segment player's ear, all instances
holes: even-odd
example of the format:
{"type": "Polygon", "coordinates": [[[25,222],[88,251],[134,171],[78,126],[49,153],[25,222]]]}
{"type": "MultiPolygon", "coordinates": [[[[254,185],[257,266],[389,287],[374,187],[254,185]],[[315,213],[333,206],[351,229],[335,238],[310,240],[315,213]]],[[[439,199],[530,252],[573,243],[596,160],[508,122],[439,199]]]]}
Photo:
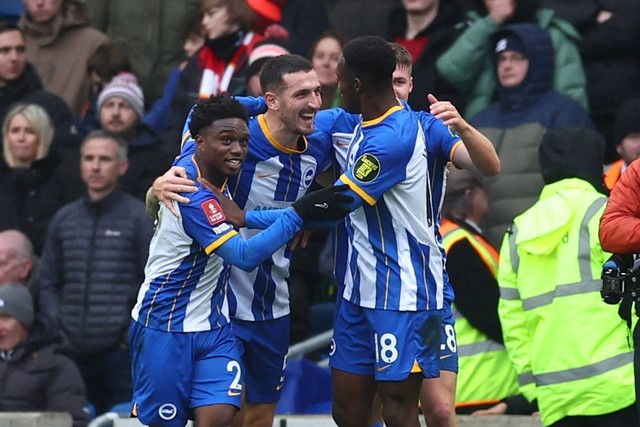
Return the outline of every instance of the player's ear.
{"type": "Polygon", "coordinates": [[[357,94],[359,94],[363,91],[364,87],[363,83],[361,79],[357,77],[354,77],[354,89],[357,94]]]}
{"type": "Polygon", "coordinates": [[[272,92],[268,91],[264,94],[265,102],[266,104],[268,109],[274,110],[278,110],[279,104],[277,95],[272,92]]]}

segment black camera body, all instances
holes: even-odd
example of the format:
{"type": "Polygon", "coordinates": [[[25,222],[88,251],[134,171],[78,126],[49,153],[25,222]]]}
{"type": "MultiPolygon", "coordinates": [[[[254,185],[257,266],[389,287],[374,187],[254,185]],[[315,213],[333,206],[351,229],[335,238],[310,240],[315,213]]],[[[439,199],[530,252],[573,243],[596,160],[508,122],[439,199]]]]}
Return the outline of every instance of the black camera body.
{"type": "Polygon", "coordinates": [[[625,269],[620,267],[621,263],[617,262],[614,256],[604,264],[601,277],[602,283],[601,295],[604,302],[608,304],[618,304],[622,299],[629,298],[632,302],[640,303],[640,269],[635,266],[625,269]]]}

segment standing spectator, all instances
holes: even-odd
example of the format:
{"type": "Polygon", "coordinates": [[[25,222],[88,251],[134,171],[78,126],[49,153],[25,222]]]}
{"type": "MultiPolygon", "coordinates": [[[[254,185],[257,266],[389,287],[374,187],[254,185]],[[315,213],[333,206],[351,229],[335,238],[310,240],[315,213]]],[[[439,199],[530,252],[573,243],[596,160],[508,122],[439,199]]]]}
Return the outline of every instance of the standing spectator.
{"type": "Polygon", "coordinates": [[[630,164],[640,157],[640,98],[634,98],[624,102],[617,112],[613,134],[617,153],[621,158],[612,164],[605,168],[605,185],[610,191],[630,164]]]}
{"type": "Polygon", "coordinates": [[[582,0],[540,0],[542,6],[554,10],[559,17],[571,23],[579,31],[581,38],[579,45],[587,81],[587,91],[591,117],[598,130],[603,134],[607,143],[605,154],[605,163],[610,163],[617,158],[615,149],[619,141],[615,139],[614,123],[616,110],[627,100],[640,96],[640,21],[640,2],[632,1],[582,0]]]}
{"type": "Polygon", "coordinates": [[[346,40],[339,34],[334,31],[330,30],[319,37],[312,48],[309,56],[322,88],[322,102],[321,109],[326,109],[340,106],[341,102],[341,96],[338,87],[338,79],[336,74],[337,62],[342,52],[343,46],[346,40]]]}
{"type": "Polygon", "coordinates": [[[27,236],[19,230],[6,230],[0,232],[0,286],[12,283],[27,285],[34,267],[33,251],[33,247],[27,236]]]}
{"type": "Polygon", "coordinates": [[[633,380],[633,356],[628,344],[627,324],[618,316],[618,307],[602,303],[600,294],[602,266],[609,257],[598,242],[598,227],[607,199],[603,193],[602,166],[605,145],[602,136],[590,129],[566,128],[548,133],[540,146],[539,162],[545,184],[536,203],[516,218],[505,236],[501,247],[498,280],[500,287],[499,312],[506,350],[518,374],[521,391],[529,401],[537,400],[542,424],[546,426],[563,427],[588,425],[598,427],[620,426],[631,427],[640,425],[633,380]]]}
{"type": "Polygon", "coordinates": [[[130,311],[135,301],[138,288],[144,277],[143,270],[147,258],[149,242],[152,234],[152,224],[147,217],[143,204],[118,188],[118,181],[127,169],[127,142],[99,131],[87,135],[82,144],[80,167],[82,178],[87,188],[86,196],[65,206],[57,212],[51,222],[39,270],[40,308],[59,329],[64,341],[64,350],[78,364],[86,385],[89,401],[94,404],[98,413],[104,412],[117,403],[131,400],[130,362],[126,343],[130,311]]]}
{"type": "Polygon", "coordinates": [[[467,413],[492,406],[503,399],[518,394],[518,387],[516,374],[507,356],[503,343],[502,332],[497,310],[499,293],[496,277],[498,266],[498,251],[483,238],[480,225],[488,210],[488,198],[480,179],[470,171],[449,167],[443,209],[443,218],[440,229],[443,246],[447,254],[446,269],[456,296],[453,306],[459,362],[459,371],[456,389],[456,413],[467,413]]]}
{"type": "Polygon", "coordinates": [[[503,234],[515,216],[521,213],[534,203],[543,185],[537,160],[537,151],[545,132],[551,129],[568,126],[593,128],[592,124],[586,112],[577,102],[557,92],[552,89],[554,67],[553,48],[549,34],[536,24],[513,24],[494,34],[491,43],[495,51],[494,59],[499,100],[485,109],[472,119],[471,123],[494,143],[499,156],[505,166],[500,175],[486,179],[484,184],[489,196],[490,210],[485,219],[486,235],[490,243],[497,247],[503,234]]]}
{"type": "Polygon", "coordinates": [[[494,76],[491,52],[494,46],[489,42],[493,34],[505,25],[519,23],[536,23],[550,34],[552,45],[552,52],[554,59],[554,66],[552,76],[554,89],[576,100],[586,111],[588,107],[586,88],[586,79],[578,47],[579,35],[573,26],[557,17],[553,11],[548,9],[538,9],[536,0],[484,0],[486,14],[482,15],[476,12],[470,12],[467,16],[470,26],[463,30],[453,45],[437,59],[437,67],[439,74],[459,90],[469,94],[465,115],[472,118],[494,101],[497,87],[494,76]]]}
{"type": "Polygon", "coordinates": [[[23,412],[38,411],[69,412],[73,420],[73,427],[85,427],[89,421],[87,400],[82,379],[73,361],[58,352],[51,326],[46,323],[46,319],[34,315],[33,301],[28,289],[22,284],[12,283],[0,287],[0,376],[2,383],[0,390],[0,412],[11,411],[23,412]]]}
{"type": "Polygon", "coordinates": [[[27,58],[34,66],[46,89],[59,96],[65,101],[74,115],[78,115],[88,99],[90,86],[90,82],[86,71],[88,60],[99,46],[109,42],[108,38],[102,33],[90,27],[87,5],[79,0],[53,0],[45,2],[38,0],[24,0],[26,9],[18,24],[25,34],[27,58]]]}
{"type": "Polygon", "coordinates": [[[122,46],[131,61],[132,71],[142,82],[143,90],[147,102],[152,103],[162,95],[164,85],[173,69],[185,60],[183,45],[188,36],[193,20],[198,16],[201,0],[146,0],[142,1],[120,0],[85,0],[91,13],[91,25],[106,34],[112,42],[122,46]]]}
{"type": "Polygon", "coordinates": [[[48,223],[59,208],[82,194],[80,175],[70,173],[70,169],[78,169],[70,162],[77,160],[77,155],[65,160],[62,155],[50,149],[54,132],[53,125],[45,110],[34,104],[18,104],[8,112],[2,125],[3,149],[0,165],[0,187],[3,193],[3,207],[1,208],[0,229],[16,228],[27,234],[34,246],[35,254],[41,255],[44,245],[48,223]]]}
{"type": "Polygon", "coordinates": [[[168,127],[163,138],[165,142],[165,150],[173,155],[177,155],[180,150],[180,139],[183,122],[192,104],[198,97],[206,98],[212,94],[226,92],[232,95],[240,95],[246,93],[246,79],[245,75],[248,58],[255,44],[262,40],[262,36],[252,32],[254,14],[245,1],[231,0],[201,0],[202,25],[206,34],[205,45],[187,63],[181,74],[172,104],[168,127]]]}
{"type": "Polygon", "coordinates": [[[389,17],[388,39],[405,47],[410,53],[413,59],[413,81],[414,89],[409,98],[409,103],[414,110],[428,110],[429,106],[426,96],[430,92],[440,99],[448,101],[462,109],[465,104],[465,100],[461,92],[440,76],[436,68],[436,59],[452,45],[457,34],[455,26],[464,18],[455,1],[427,0],[421,0],[417,1],[403,0],[403,7],[394,10],[389,17]]]}
{"type": "Polygon", "coordinates": [[[144,114],[144,100],[142,90],[133,74],[123,73],[114,78],[101,92],[97,101],[97,108],[101,129],[105,132],[115,135],[125,140],[128,144],[128,157],[129,167],[120,180],[123,190],[143,201],[147,190],[151,185],[154,179],[164,171],[171,164],[172,158],[161,150],[161,139],[154,130],[142,121],[144,114]]]}
{"type": "Polygon", "coordinates": [[[261,87],[260,80],[260,73],[263,65],[271,58],[282,55],[290,54],[286,47],[286,41],[273,37],[267,37],[262,41],[257,43],[254,48],[249,57],[246,78],[247,76],[247,95],[256,97],[264,95],[264,93],[261,87]]]}
{"type": "Polygon", "coordinates": [[[66,103],[59,97],[43,89],[42,84],[32,65],[27,62],[25,51],[25,41],[22,31],[15,24],[0,20],[0,122],[3,122],[8,110],[17,103],[31,103],[36,104],[44,108],[55,126],[54,143],[54,148],[70,143],[77,150],[77,145],[72,126],[73,122],[73,117],[66,103]]]}

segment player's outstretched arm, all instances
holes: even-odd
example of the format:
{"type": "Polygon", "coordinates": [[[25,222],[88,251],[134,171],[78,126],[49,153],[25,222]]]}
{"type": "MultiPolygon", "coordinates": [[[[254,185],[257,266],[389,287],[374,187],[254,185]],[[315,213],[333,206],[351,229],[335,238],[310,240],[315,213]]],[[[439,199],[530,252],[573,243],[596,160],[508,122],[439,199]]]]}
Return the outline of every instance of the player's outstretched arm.
{"type": "Polygon", "coordinates": [[[453,161],[455,164],[465,169],[476,170],[486,176],[490,176],[498,174],[501,167],[499,158],[491,141],[462,118],[456,107],[448,101],[439,101],[434,95],[430,94],[427,97],[430,104],[430,113],[438,119],[442,120],[446,126],[450,126],[453,131],[457,133],[463,143],[464,147],[460,147],[455,151],[453,161]]]}

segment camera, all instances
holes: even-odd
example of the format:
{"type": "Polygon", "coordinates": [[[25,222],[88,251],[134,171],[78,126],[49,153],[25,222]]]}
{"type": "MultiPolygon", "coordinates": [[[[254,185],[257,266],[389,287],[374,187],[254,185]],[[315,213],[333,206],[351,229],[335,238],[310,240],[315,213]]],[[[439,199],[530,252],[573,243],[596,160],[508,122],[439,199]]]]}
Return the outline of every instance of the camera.
{"type": "Polygon", "coordinates": [[[623,298],[630,298],[632,302],[640,303],[640,270],[637,265],[631,264],[633,266],[625,268],[628,263],[618,256],[614,255],[603,265],[601,278],[602,282],[601,296],[604,302],[608,304],[618,304],[623,298]]]}

